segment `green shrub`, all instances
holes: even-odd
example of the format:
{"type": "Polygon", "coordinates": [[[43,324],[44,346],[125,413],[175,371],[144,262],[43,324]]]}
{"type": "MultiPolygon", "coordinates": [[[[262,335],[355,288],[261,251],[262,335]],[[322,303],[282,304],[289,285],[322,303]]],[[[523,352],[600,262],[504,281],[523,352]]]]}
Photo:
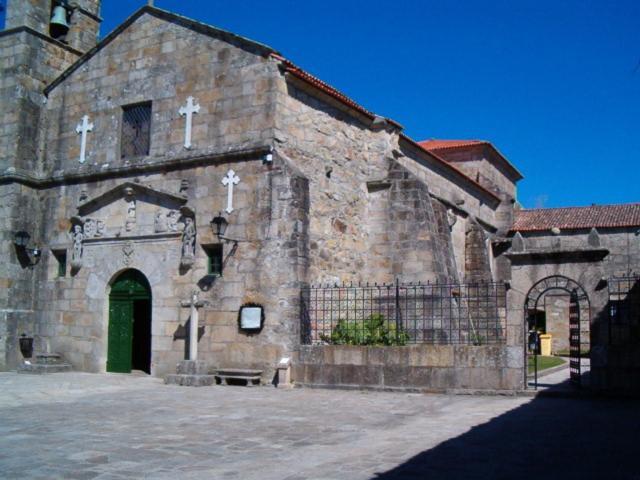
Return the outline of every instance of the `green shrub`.
{"type": "Polygon", "coordinates": [[[332,332],[330,336],[324,335],[320,336],[322,340],[335,345],[343,345],[398,346],[405,345],[409,339],[408,335],[405,331],[397,329],[395,323],[386,321],[384,315],[380,314],[374,314],[363,320],[352,321],[346,320],[339,320],[332,332]]]}

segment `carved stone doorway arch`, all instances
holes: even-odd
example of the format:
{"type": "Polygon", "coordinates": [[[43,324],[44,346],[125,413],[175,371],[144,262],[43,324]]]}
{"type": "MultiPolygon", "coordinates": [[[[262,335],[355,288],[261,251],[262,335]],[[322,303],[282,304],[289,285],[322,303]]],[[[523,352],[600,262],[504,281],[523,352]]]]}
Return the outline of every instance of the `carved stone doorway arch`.
{"type": "MultiPolygon", "coordinates": [[[[567,293],[569,297],[569,352],[570,380],[572,384],[578,387],[582,385],[582,372],[583,357],[589,354],[590,338],[591,308],[589,297],[583,286],[571,278],[561,275],[553,275],[544,278],[535,283],[529,290],[526,296],[524,304],[524,319],[525,339],[529,339],[531,316],[539,312],[539,304],[546,294],[553,291],[562,291],[567,293]]],[[[528,359],[527,354],[529,341],[525,341],[524,349],[525,355],[525,387],[527,384],[528,359]]]]}

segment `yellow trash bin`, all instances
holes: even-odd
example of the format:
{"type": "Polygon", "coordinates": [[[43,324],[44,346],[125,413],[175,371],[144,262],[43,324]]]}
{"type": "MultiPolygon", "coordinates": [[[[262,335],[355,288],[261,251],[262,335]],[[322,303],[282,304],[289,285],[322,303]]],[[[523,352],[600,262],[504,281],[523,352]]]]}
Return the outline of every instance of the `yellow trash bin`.
{"type": "Polygon", "coordinates": [[[540,334],[539,339],[540,337],[540,354],[543,356],[551,356],[551,352],[552,336],[551,334],[540,334]]]}

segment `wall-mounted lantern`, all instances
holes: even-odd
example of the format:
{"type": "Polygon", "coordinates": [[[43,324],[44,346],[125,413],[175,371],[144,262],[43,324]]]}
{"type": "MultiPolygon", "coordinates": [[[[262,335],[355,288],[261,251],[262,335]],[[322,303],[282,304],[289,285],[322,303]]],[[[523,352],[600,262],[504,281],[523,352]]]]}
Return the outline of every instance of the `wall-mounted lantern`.
{"type": "Polygon", "coordinates": [[[220,213],[210,221],[210,225],[214,234],[220,239],[225,239],[224,235],[228,226],[228,222],[220,213]]]}
{"type": "Polygon", "coordinates": [[[28,247],[30,236],[26,231],[19,231],[14,234],[14,244],[19,260],[23,266],[32,266],[38,263],[41,256],[41,250],[37,245],[32,248],[28,247]]]}

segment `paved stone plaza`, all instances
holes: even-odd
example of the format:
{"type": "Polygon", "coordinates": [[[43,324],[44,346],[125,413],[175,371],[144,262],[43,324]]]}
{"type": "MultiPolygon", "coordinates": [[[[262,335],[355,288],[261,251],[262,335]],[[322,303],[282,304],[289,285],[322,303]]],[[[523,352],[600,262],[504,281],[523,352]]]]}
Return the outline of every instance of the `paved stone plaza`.
{"type": "Polygon", "coordinates": [[[121,479],[125,478],[286,479],[515,478],[518,474],[530,478],[640,478],[636,454],[640,423],[639,405],[636,401],[521,397],[457,396],[305,389],[279,390],[269,387],[215,387],[189,388],[163,385],[159,379],[133,375],[70,373],[35,376],[1,373],[0,380],[0,478],[121,479]]]}

